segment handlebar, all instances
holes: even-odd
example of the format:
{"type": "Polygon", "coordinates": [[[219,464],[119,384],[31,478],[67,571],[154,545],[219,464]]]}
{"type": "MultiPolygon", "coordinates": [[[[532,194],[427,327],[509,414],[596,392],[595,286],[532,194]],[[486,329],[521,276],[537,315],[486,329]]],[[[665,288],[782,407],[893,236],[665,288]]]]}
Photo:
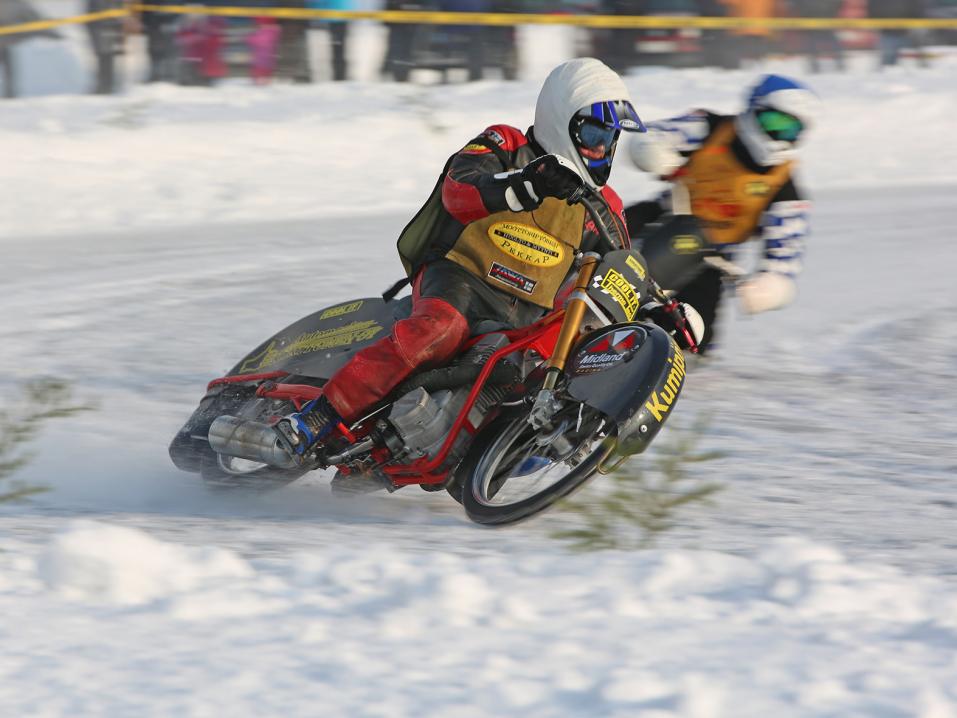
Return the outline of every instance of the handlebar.
{"type": "MultiPolygon", "coordinates": [[[[604,200],[599,193],[587,185],[583,185],[581,189],[567,199],[568,204],[582,204],[592,218],[599,236],[601,245],[599,252],[602,256],[608,252],[623,249],[616,244],[612,238],[610,233],[593,201],[595,199],[604,203],[604,200]]],[[[667,304],[670,299],[653,278],[649,276],[647,282],[653,298],[663,304],[667,304]]]]}
{"type": "MultiPolygon", "coordinates": [[[[600,194],[584,183],[581,188],[566,200],[569,205],[582,204],[592,219],[598,232],[601,245],[599,253],[603,256],[607,252],[621,249],[613,240],[593,200],[605,203],[600,194]]],[[[675,324],[675,331],[681,333],[691,353],[698,353],[699,349],[696,341],[689,327],[679,303],[663,291],[653,277],[649,276],[646,282],[652,298],[663,306],[664,310],[670,314],[675,324]]]]}

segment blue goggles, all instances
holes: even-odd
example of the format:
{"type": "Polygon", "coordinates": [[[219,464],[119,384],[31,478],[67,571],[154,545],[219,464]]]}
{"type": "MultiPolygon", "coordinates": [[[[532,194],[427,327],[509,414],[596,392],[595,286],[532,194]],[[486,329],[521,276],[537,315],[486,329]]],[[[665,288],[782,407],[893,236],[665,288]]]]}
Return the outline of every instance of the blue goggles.
{"type": "Polygon", "coordinates": [[[610,147],[617,139],[620,131],[612,127],[605,126],[587,118],[583,118],[577,125],[577,130],[576,134],[579,145],[587,148],[596,148],[601,146],[610,147]]]}
{"type": "Polygon", "coordinates": [[[603,145],[608,148],[616,141],[620,131],[643,132],[647,130],[629,101],[607,101],[593,104],[579,111],[572,120],[572,128],[576,141],[583,147],[594,148],[603,145]]]}

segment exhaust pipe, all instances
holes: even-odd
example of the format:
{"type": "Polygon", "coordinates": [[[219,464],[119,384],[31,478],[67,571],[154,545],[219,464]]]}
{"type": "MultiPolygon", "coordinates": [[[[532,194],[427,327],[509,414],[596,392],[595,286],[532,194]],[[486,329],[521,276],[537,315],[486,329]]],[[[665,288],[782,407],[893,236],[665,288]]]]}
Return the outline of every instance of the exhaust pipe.
{"type": "Polygon", "coordinates": [[[297,461],[279,445],[277,435],[270,425],[264,423],[242,419],[227,415],[223,415],[214,420],[209,428],[208,439],[211,448],[220,454],[263,463],[280,468],[293,468],[297,466],[297,461]]]}

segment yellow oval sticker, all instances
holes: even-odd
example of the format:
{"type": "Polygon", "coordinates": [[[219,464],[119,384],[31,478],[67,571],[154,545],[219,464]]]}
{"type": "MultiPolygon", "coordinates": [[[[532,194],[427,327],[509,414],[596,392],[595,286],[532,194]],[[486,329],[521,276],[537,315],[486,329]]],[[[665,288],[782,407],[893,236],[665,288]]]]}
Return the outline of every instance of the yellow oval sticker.
{"type": "Polygon", "coordinates": [[[701,247],[701,241],[696,235],[678,235],[672,238],[672,248],[676,254],[690,254],[697,253],[701,247]]]}
{"type": "Polygon", "coordinates": [[[565,258],[565,249],[559,241],[545,232],[533,226],[511,222],[498,222],[488,227],[488,236],[499,249],[523,263],[535,266],[550,267],[558,264],[565,258]]]}

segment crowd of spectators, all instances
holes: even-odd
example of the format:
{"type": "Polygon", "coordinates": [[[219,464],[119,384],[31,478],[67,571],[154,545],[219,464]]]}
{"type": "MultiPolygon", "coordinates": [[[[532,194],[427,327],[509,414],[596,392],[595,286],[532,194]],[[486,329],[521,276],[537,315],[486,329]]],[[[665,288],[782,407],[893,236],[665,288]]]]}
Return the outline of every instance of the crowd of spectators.
{"type": "MultiPolygon", "coordinates": [[[[324,32],[328,38],[330,69],[320,75],[338,81],[348,78],[347,50],[350,22],[334,20],[317,21],[263,17],[236,18],[211,15],[188,15],[155,10],[88,23],[86,27],[96,67],[90,91],[103,94],[115,92],[118,86],[117,59],[126,49],[131,34],[143,34],[149,65],[144,80],[208,86],[228,76],[244,75],[259,84],[278,78],[304,84],[318,78],[309,49],[310,32],[324,32]]],[[[843,70],[847,47],[875,47],[879,67],[896,64],[907,46],[917,48],[912,54],[925,63],[920,32],[903,29],[847,33],[826,29],[775,32],[758,23],[733,30],[699,30],[691,27],[667,30],[584,30],[578,52],[599,57],[620,72],[641,64],[713,65],[731,67],[778,52],[807,54],[810,70],[819,71],[826,60],[843,70]]],[[[920,18],[929,15],[957,15],[957,0],[791,0],[583,0],[506,2],[499,0],[379,0],[385,10],[439,10],[469,12],[552,12],[639,15],[727,16],[749,18],[781,16],[830,18],[837,17],[920,18]]],[[[518,75],[517,35],[513,26],[444,26],[397,23],[388,25],[388,41],[381,75],[401,82],[409,79],[413,69],[426,68],[447,73],[460,67],[469,79],[480,79],[489,69],[510,80],[518,75]]],[[[355,9],[353,0],[192,0],[191,5],[281,7],[344,10],[355,9]]],[[[15,43],[41,34],[57,38],[56,30],[0,36],[0,82],[7,97],[16,94],[15,43]]],[[[29,0],[0,0],[0,27],[41,19],[29,0]]],[[[123,8],[129,0],[81,0],[87,13],[123,8]]],[[[151,0],[154,5],[175,5],[174,0],[151,0]]]]}

